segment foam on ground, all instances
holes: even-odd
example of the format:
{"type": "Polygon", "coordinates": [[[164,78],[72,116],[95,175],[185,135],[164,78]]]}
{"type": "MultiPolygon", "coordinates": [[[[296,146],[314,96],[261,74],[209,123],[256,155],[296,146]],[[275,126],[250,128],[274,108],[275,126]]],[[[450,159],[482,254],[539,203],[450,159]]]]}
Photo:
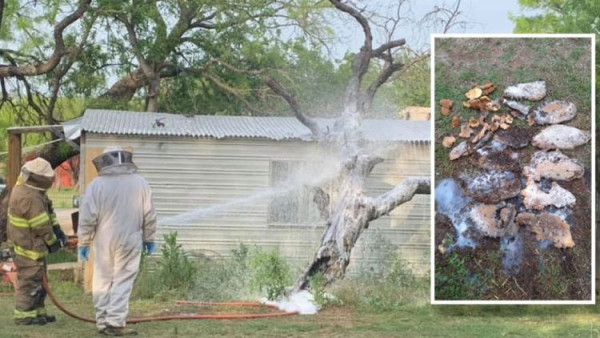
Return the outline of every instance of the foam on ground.
{"type": "Polygon", "coordinates": [[[283,297],[275,301],[262,300],[265,304],[277,306],[280,310],[290,313],[291,312],[297,312],[302,315],[309,315],[316,314],[320,308],[314,301],[314,297],[309,291],[305,290],[300,290],[302,291],[291,293],[289,296],[283,297]]]}

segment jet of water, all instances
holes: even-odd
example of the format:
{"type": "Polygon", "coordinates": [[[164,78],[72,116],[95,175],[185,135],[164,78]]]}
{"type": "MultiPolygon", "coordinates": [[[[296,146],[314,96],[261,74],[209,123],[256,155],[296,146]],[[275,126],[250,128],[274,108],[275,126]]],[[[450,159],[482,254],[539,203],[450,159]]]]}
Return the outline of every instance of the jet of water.
{"type": "Polygon", "coordinates": [[[159,226],[176,224],[181,225],[188,224],[199,221],[210,215],[228,210],[262,201],[270,200],[284,196],[296,190],[309,186],[320,186],[336,177],[339,170],[338,162],[329,163],[327,160],[322,166],[315,167],[314,170],[299,171],[297,175],[293,175],[287,180],[275,186],[257,190],[249,195],[236,198],[222,203],[194,209],[172,216],[160,218],[158,221],[159,226]]]}

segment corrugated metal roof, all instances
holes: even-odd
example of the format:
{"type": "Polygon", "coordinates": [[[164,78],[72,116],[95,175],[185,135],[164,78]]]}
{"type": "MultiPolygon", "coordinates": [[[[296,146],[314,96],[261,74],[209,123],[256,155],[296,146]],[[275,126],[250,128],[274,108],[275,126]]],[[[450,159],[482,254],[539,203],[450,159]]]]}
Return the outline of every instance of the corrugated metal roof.
{"type": "MultiPolygon", "coordinates": [[[[160,113],[136,112],[104,110],[87,110],[82,118],[81,125],[82,130],[91,133],[125,135],[169,136],[223,138],[263,138],[275,140],[286,140],[290,139],[311,140],[310,130],[294,117],[260,117],[238,116],[186,115],[160,113]]],[[[378,140],[426,143],[430,142],[430,121],[385,120],[365,119],[362,123],[363,135],[370,140],[378,140]]],[[[322,126],[331,128],[334,119],[317,119],[322,126]]]]}

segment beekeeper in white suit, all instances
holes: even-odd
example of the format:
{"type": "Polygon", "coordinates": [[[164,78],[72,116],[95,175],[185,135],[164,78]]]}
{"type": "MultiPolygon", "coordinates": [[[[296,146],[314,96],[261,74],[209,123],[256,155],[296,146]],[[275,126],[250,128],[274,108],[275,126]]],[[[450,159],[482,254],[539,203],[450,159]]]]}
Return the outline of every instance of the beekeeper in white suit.
{"type": "Polygon", "coordinates": [[[79,256],[82,261],[88,261],[91,243],[94,251],[92,288],[93,300],[96,313],[96,323],[99,333],[116,336],[138,334],[135,330],[125,327],[129,304],[129,299],[135,278],[138,272],[142,250],[152,255],[156,247],[154,240],[156,225],[156,214],[153,206],[150,187],[145,179],[137,172],[137,168],[132,161],[132,153],[117,147],[109,147],[104,150],[103,154],[92,160],[99,174],[86,189],[81,206],[78,232],[79,246],[79,256]]]}

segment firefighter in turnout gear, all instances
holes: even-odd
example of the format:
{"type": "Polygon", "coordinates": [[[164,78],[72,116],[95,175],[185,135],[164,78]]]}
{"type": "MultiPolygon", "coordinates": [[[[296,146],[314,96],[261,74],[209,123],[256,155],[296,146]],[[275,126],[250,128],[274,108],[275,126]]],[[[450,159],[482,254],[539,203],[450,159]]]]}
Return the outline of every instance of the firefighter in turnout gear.
{"type": "Polygon", "coordinates": [[[147,181],[137,172],[137,168],[132,161],[132,153],[117,147],[108,147],[103,153],[92,161],[99,174],[87,187],[81,206],[78,231],[79,245],[79,256],[82,261],[88,261],[91,247],[94,253],[93,264],[92,294],[96,315],[96,325],[100,334],[117,336],[135,334],[135,330],[125,327],[129,300],[135,278],[138,272],[142,251],[152,254],[156,247],[154,240],[156,228],[156,213],[153,205],[150,187],[147,181]]]}
{"type": "Polygon", "coordinates": [[[51,201],[46,194],[46,190],[51,186],[54,176],[54,172],[50,164],[42,158],[37,158],[24,164],[16,184],[13,188],[10,196],[8,210],[8,239],[12,249],[14,263],[17,269],[17,287],[14,314],[15,323],[21,325],[44,324],[55,321],[55,317],[47,314],[44,304],[46,293],[42,286],[42,281],[46,271],[46,254],[58,251],[66,241],[66,237],[60,227],[53,210],[51,201]]]}

